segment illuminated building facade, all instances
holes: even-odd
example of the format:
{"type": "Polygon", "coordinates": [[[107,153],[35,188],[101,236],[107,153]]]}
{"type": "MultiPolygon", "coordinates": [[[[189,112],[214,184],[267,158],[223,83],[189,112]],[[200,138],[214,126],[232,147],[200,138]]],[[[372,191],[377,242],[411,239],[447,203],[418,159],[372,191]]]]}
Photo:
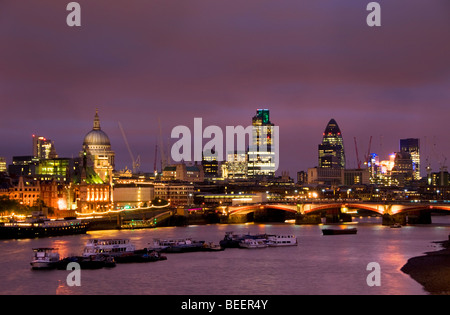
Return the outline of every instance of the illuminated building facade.
{"type": "Polygon", "coordinates": [[[8,172],[10,176],[34,176],[36,173],[36,168],[38,167],[39,163],[39,159],[34,157],[35,156],[13,156],[12,160],[12,164],[8,166],[8,172]]]}
{"type": "Polygon", "coordinates": [[[127,209],[139,207],[145,207],[150,206],[151,202],[154,198],[154,186],[144,183],[135,183],[133,184],[116,184],[114,187],[114,209],[127,209]]]}
{"type": "Polygon", "coordinates": [[[5,157],[0,157],[0,173],[7,172],[6,159],[5,157]]]}
{"type": "Polygon", "coordinates": [[[232,179],[246,179],[248,173],[247,169],[248,167],[247,160],[247,156],[245,152],[236,151],[227,153],[227,162],[222,163],[222,177],[232,179]]]}
{"type": "Polygon", "coordinates": [[[17,200],[20,204],[28,206],[32,206],[36,205],[40,197],[40,184],[38,181],[34,181],[32,178],[20,176],[17,182],[14,182],[13,185],[10,189],[9,197],[12,199],[17,200]]]}
{"type": "Polygon", "coordinates": [[[205,178],[206,177],[211,177],[213,178],[218,176],[219,170],[218,156],[214,149],[204,151],[202,157],[202,164],[205,178]]]}
{"type": "Polygon", "coordinates": [[[412,164],[413,170],[413,176],[415,180],[419,180],[421,179],[420,156],[420,139],[414,138],[409,138],[407,139],[401,139],[400,142],[400,150],[401,152],[405,152],[410,154],[413,165],[412,164]]]}
{"type": "Polygon", "coordinates": [[[41,179],[45,180],[49,180],[54,178],[63,181],[67,181],[70,176],[70,170],[73,166],[73,162],[68,158],[57,158],[51,159],[41,160],[37,166],[36,175],[38,175],[41,179]]]}
{"type": "Polygon", "coordinates": [[[91,167],[99,176],[103,182],[112,182],[112,174],[115,167],[115,154],[112,150],[110,140],[106,133],[101,130],[98,111],[96,111],[93,128],[85,137],[83,143],[83,148],[79,156],[86,161],[88,167],[91,167]]]}
{"type": "Polygon", "coordinates": [[[58,156],[55,149],[54,144],[51,140],[41,136],[32,135],[32,144],[33,156],[38,159],[50,159],[57,158],[58,156]]]}
{"type": "Polygon", "coordinates": [[[202,165],[194,165],[188,166],[184,163],[179,163],[164,167],[162,174],[161,180],[166,181],[183,181],[196,182],[200,182],[204,180],[204,174],[202,165]]]}
{"type": "Polygon", "coordinates": [[[167,201],[172,205],[177,206],[189,205],[193,204],[194,197],[194,187],[193,185],[178,183],[167,183],[163,184],[156,184],[154,187],[154,192],[155,198],[159,198],[163,199],[167,201]]]}
{"type": "Polygon", "coordinates": [[[274,176],[276,168],[275,161],[275,154],[274,145],[276,145],[273,140],[274,130],[274,125],[270,120],[270,113],[268,109],[258,109],[256,114],[252,119],[252,142],[249,147],[247,155],[248,169],[247,169],[249,177],[262,176],[274,176]]]}
{"type": "Polygon", "coordinates": [[[414,171],[413,170],[413,164],[410,152],[395,152],[394,166],[392,169],[391,174],[392,178],[396,181],[396,183],[400,185],[404,185],[408,183],[413,180],[414,171]]]}
{"type": "Polygon", "coordinates": [[[327,125],[325,130],[323,134],[323,138],[322,143],[318,145],[319,164],[319,168],[345,169],[346,160],[345,157],[343,139],[341,131],[338,125],[334,119],[331,119],[327,125]]]}
{"type": "Polygon", "coordinates": [[[111,209],[111,197],[112,199],[111,186],[108,184],[91,184],[83,183],[75,187],[75,196],[77,200],[77,205],[78,211],[84,214],[88,213],[99,212],[103,212],[107,211],[111,209]]]}

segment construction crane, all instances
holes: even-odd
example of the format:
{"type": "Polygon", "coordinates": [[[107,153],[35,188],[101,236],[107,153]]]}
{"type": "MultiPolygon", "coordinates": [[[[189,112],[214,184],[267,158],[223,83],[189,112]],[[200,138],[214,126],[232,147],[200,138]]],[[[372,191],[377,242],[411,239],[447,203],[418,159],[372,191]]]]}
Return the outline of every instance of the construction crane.
{"type": "Polygon", "coordinates": [[[157,170],[157,158],[158,144],[155,144],[155,148],[154,163],[154,173],[156,177],[158,171],[157,170]]]}
{"type": "Polygon", "coordinates": [[[164,149],[162,136],[162,132],[160,119],[158,116],[159,132],[160,130],[159,141],[159,147],[161,155],[161,161],[162,171],[167,166],[168,162],[165,155],[164,149]]]}
{"type": "Polygon", "coordinates": [[[359,158],[358,150],[357,141],[356,137],[354,137],[355,151],[356,151],[357,167],[359,169],[361,169],[361,162],[359,158]]]}
{"type": "Polygon", "coordinates": [[[368,150],[367,154],[365,158],[365,165],[368,166],[370,158],[372,139],[372,136],[370,136],[369,144],[368,149],[368,150]]]}
{"type": "Polygon", "coordinates": [[[139,172],[140,166],[140,156],[138,155],[139,156],[135,159],[133,154],[131,150],[126,136],[122,126],[120,122],[118,124],[124,139],[126,145],[132,161],[132,169],[134,174],[139,172]]]}

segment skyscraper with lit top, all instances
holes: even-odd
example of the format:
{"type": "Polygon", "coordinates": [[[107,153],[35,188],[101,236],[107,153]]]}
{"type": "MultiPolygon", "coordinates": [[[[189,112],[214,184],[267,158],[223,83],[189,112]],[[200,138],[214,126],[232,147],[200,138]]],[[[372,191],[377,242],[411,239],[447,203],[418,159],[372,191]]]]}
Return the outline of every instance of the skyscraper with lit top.
{"type": "Polygon", "coordinates": [[[274,176],[276,168],[275,158],[274,137],[274,125],[270,120],[270,113],[268,109],[258,109],[256,114],[252,119],[252,139],[247,153],[248,159],[248,177],[263,176],[274,176]]]}
{"type": "Polygon", "coordinates": [[[341,131],[338,125],[334,119],[331,119],[327,125],[323,134],[322,143],[318,145],[319,168],[345,169],[346,162],[344,148],[343,139],[341,131]]]}

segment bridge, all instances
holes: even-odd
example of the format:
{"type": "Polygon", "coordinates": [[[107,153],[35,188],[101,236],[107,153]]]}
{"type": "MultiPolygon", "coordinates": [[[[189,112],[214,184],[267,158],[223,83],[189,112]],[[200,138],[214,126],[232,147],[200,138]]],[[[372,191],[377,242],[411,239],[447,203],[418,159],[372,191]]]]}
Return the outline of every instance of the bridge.
{"type": "MultiPolygon", "coordinates": [[[[423,215],[425,212],[428,216],[432,211],[438,210],[450,212],[450,203],[439,203],[427,201],[417,202],[409,202],[393,201],[384,203],[378,202],[366,202],[355,200],[348,200],[336,201],[331,201],[295,203],[273,203],[249,204],[238,206],[228,206],[225,213],[230,217],[241,215],[245,215],[260,210],[266,210],[270,209],[281,210],[296,214],[298,216],[305,217],[315,215],[319,215],[325,212],[330,215],[334,215],[336,220],[340,220],[339,216],[343,217],[345,214],[352,213],[352,210],[366,210],[384,216],[388,215],[394,217],[409,215],[423,215]]],[[[431,216],[429,220],[431,223],[431,216]]]]}

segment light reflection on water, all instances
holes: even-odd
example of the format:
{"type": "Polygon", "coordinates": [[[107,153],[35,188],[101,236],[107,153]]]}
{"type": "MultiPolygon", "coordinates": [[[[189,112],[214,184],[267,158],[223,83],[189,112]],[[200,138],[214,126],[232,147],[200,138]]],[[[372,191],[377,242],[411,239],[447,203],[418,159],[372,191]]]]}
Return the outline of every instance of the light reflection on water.
{"type": "Polygon", "coordinates": [[[408,226],[398,229],[393,229],[376,224],[367,224],[363,222],[378,223],[376,218],[365,219],[356,224],[358,231],[357,235],[322,236],[321,226],[299,226],[288,224],[261,224],[215,225],[161,228],[130,231],[94,231],[87,234],[44,239],[0,241],[2,256],[0,263],[0,275],[2,279],[0,294],[220,294],[410,294],[426,294],[419,284],[399,270],[408,259],[428,251],[439,249],[438,245],[430,242],[448,239],[450,218],[441,218],[443,226],[408,226]],[[227,231],[238,233],[254,233],[296,234],[300,245],[293,247],[260,249],[256,250],[230,249],[220,252],[204,252],[177,254],[167,254],[168,260],[153,263],[117,265],[114,269],[82,270],[81,287],[68,287],[65,282],[69,271],[31,271],[29,263],[32,256],[32,247],[58,247],[62,257],[81,253],[87,240],[91,238],[128,238],[139,248],[145,247],[155,238],[176,238],[191,237],[198,240],[219,242],[227,231]],[[366,278],[369,273],[366,269],[368,262],[378,262],[381,267],[381,287],[369,287],[366,283],[366,278]]]}

